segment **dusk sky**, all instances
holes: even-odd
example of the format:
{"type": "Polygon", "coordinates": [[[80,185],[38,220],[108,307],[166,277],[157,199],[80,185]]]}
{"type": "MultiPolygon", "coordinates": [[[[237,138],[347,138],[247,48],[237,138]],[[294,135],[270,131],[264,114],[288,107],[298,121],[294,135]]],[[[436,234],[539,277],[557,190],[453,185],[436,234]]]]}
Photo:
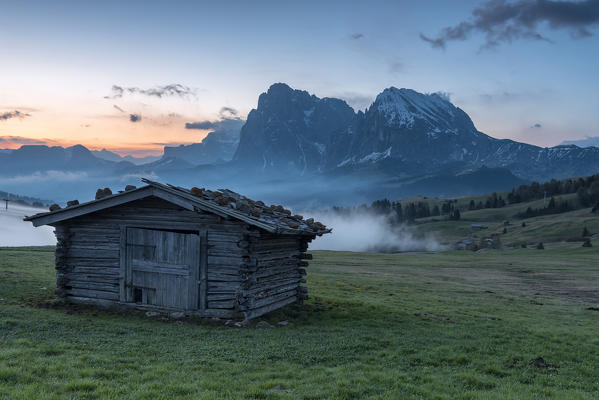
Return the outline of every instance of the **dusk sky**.
{"type": "Polygon", "coordinates": [[[186,123],[245,116],[257,103],[258,96],[274,82],[283,82],[321,97],[341,97],[356,109],[364,109],[386,86],[404,87],[423,92],[448,92],[453,103],[469,113],[478,129],[494,137],[513,139],[543,146],[552,146],[567,140],[599,135],[599,1],[467,1],[269,2],[265,1],[241,2],[80,2],[6,2],[0,14],[0,33],[4,44],[0,68],[0,148],[14,148],[27,143],[70,145],[80,143],[94,149],[108,148],[124,154],[160,154],[163,145],[199,142],[208,131],[184,128],[186,123]]]}

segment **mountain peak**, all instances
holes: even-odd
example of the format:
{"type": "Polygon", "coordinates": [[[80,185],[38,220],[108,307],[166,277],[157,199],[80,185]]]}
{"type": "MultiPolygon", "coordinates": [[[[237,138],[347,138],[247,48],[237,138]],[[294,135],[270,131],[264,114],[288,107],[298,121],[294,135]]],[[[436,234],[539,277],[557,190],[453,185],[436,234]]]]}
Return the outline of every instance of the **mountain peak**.
{"type": "Polygon", "coordinates": [[[453,119],[457,110],[445,95],[436,93],[430,94],[424,94],[411,89],[403,88],[389,87],[379,94],[376,98],[372,108],[383,114],[388,124],[399,127],[404,126],[409,128],[413,126],[416,120],[427,120],[432,122],[436,122],[440,120],[453,119]]]}
{"type": "Polygon", "coordinates": [[[86,153],[90,151],[89,150],[88,148],[80,144],[77,144],[66,148],[65,149],[72,152],[86,153]]]}
{"type": "Polygon", "coordinates": [[[439,93],[434,93],[426,94],[418,92],[412,89],[403,88],[389,87],[378,95],[375,100],[375,104],[384,104],[395,103],[411,105],[417,109],[426,108],[442,108],[453,107],[447,96],[439,93]]]}
{"type": "Polygon", "coordinates": [[[292,104],[303,103],[301,104],[309,103],[314,96],[311,96],[308,92],[291,88],[290,86],[284,83],[275,83],[270,86],[267,91],[259,96],[258,103],[258,109],[271,109],[280,111],[292,104]]]}
{"type": "Polygon", "coordinates": [[[248,113],[247,121],[241,131],[239,146],[234,157],[235,161],[265,169],[285,170],[290,169],[302,171],[322,169],[324,165],[328,148],[330,149],[339,134],[346,133],[355,120],[354,110],[343,100],[332,98],[320,98],[305,91],[294,89],[283,83],[275,83],[264,93],[260,95],[257,108],[248,113]]]}
{"type": "Polygon", "coordinates": [[[273,84],[268,88],[267,92],[268,94],[283,93],[289,93],[294,91],[295,90],[285,83],[279,82],[273,84]]]}

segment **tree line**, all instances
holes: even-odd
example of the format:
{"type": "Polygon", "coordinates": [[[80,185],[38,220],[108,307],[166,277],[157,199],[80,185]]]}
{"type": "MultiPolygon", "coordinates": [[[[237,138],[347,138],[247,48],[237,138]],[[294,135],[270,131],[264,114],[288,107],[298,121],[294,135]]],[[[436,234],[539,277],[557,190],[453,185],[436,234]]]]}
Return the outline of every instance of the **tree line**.
{"type": "Polygon", "coordinates": [[[552,196],[576,193],[578,201],[582,207],[590,207],[599,203],[599,173],[585,178],[575,178],[560,180],[560,181],[553,179],[551,181],[540,184],[537,182],[533,182],[529,185],[522,185],[516,189],[513,189],[507,196],[508,202],[511,204],[541,199],[547,196],[552,196]]]}
{"type": "MultiPolygon", "coordinates": [[[[501,208],[509,204],[516,204],[550,197],[549,202],[543,207],[534,209],[529,207],[523,212],[516,214],[515,218],[528,218],[536,216],[560,213],[576,209],[576,202],[569,202],[565,200],[556,201],[554,196],[559,195],[576,193],[579,207],[593,207],[592,212],[599,212],[599,173],[588,177],[559,180],[553,180],[543,183],[533,182],[528,185],[522,185],[511,190],[505,198],[495,192],[483,200],[476,201],[472,199],[468,204],[467,210],[475,210],[493,208],[501,208]]],[[[393,202],[386,198],[371,203],[352,208],[334,206],[333,211],[340,214],[347,214],[356,211],[388,216],[391,223],[412,223],[417,219],[430,217],[443,216],[450,220],[458,220],[462,217],[456,199],[448,199],[439,204],[430,205],[428,201],[421,201],[405,203],[397,201],[393,202]]]]}
{"type": "Polygon", "coordinates": [[[377,200],[369,205],[362,205],[354,208],[350,208],[334,206],[332,209],[336,214],[347,215],[356,212],[362,212],[377,215],[387,216],[391,224],[413,223],[416,219],[429,217],[444,216],[451,220],[459,220],[461,217],[460,210],[456,206],[457,200],[447,200],[442,203],[440,208],[436,203],[432,208],[428,202],[424,201],[411,202],[402,204],[400,201],[393,202],[386,198],[385,199],[377,200]]]}

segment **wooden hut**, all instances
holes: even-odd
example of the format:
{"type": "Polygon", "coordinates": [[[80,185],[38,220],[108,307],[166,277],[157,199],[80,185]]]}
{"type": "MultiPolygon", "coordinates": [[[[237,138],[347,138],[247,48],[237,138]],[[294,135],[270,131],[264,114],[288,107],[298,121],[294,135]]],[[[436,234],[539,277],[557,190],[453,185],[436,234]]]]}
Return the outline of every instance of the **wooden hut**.
{"type": "Polygon", "coordinates": [[[324,225],[291,213],[281,206],[267,206],[260,201],[255,201],[228,190],[211,191],[197,188],[188,189],[143,180],[146,185],[140,188],[130,187],[116,194],[99,190],[94,201],[85,203],[69,202],[70,206],[24,218],[35,226],[50,225],[54,227],[57,239],[55,263],[57,274],[57,294],[72,302],[110,306],[121,305],[164,311],[183,311],[189,315],[229,318],[253,318],[284,306],[307,298],[307,290],[303,285],[305,272],[308,244],[317,236],[330,232],[324,225]]]}

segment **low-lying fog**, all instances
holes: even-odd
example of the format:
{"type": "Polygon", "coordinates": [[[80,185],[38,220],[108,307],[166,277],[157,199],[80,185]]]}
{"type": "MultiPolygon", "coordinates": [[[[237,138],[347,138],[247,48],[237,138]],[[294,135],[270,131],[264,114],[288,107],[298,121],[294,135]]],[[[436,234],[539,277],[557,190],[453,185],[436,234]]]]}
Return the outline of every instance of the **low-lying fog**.
{"type": "Polygon", "coordinates": [[[54,245],[56,242],[53,232],[54,228],[49,226],[33,227],[32,223],[23,221],[24,216],[49,211],[46,209],[41,209],[33,208],[9,202],[7,211],[3,200],[0,204],[0,246],[25,246],[54,245]]]}
{"type": "MultiPolygon", "coordinates": [[[[330,211],[304,212],[303,214],[321,222],[333,229],[332,233],[316,238],[310,245],[311,250],[373,251],[383,252],[406,251],[438,251],[444,248],[432,236],[416,237],[405,225],[393,225],[386,216],[357,211],[347,214],[341,214],[330,211]]],[[[10,203],[7,211],[2,203],[0,209],[0,246],[19,246],[52,245],[56,242],[52,227],[44,226],[36,228],[29,222],[22,221],[24,216],[47,211],[46,209],[38,209],[10,203]]]]}
{"type": "Polygon", "coordinates": [[[330,211],[320,212],[307,212],[303,214],[309,216],[333,229],[332,233],[317,237],[310,245],[310,249],[315,250],[369,251],[378,252],[421,251],[439,251],[445,248],[431,236],[417,237],[404,225],[392,225],[388,217],[383,215],[373,215],[372,213],[356,211],[349,214],[341,214],[330,211]]]}

